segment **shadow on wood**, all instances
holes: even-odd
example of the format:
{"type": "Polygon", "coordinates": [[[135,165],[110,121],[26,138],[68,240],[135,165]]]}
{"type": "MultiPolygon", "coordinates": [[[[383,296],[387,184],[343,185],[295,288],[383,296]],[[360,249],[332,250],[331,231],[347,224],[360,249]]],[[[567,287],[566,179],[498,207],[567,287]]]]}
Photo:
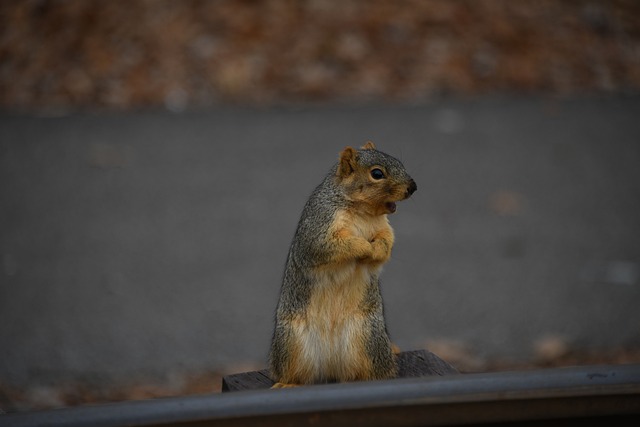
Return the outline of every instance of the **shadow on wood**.
{"type": "MultiPolygon", "coordinates": [[[[425,350],[410,351],[404,352],[397,355],[398,369],[398,378],[422,377],[435,375],[440,376],[459,373],[455,368],[434,354],[425,350]]],[[[222,383],[222,392],[264,389],[269,388],[275,383],[269,376],[269,371],[265,368],[264,370],[228,375],[223,378],[222,383]]]]}

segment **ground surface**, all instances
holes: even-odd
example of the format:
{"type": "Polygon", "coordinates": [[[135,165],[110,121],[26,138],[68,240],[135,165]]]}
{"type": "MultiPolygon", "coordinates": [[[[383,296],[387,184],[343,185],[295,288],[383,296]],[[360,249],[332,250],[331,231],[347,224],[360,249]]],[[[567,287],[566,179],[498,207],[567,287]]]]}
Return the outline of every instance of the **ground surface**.
{"type": "Polygon", "coordinates": [[[4,406],[16,409],[113,399],[214,390],[214,372],[236,372],[264,366],[284,260],[303,203],[344,146],[374,140],[381,149],[399,157],[418,184],[418,191],[391,218],[398,240],[381,280],[391,338],[403,349],[427,348],[467,371],[564,364],[640,362],[640,167],[640,100],[639,96],[561,100],[511,97],[445,101],[415,106],[343,107],[259,109],[214,109],[175,114],[166,111],[52,116],[0,114],[0,377],[4,406]],[[141,386],[111,394],[99,391],[124,382],[145,383],[163,386],[141,386]],[[87,390],[59,386],[76,382],[93,385],[87,390]]]}
{"type": "Polygon", "coordinates": [[[640,3],[632,0],[523,1],[503,0],[415,0],[398,2],[389,0],[354,0],[335,2],[318,0],[198,1],[97,0],[39,1],[4,0],[0,4],[0,105],[11,109],[94,107],[125,109],[160,105],[178,112],[190,107],[234,103],[269,104],[287,101],[419,101],[441,94],[491,94],[497,92],[574,94],[600,92],[614,93],[640,89],[640,3]]]}

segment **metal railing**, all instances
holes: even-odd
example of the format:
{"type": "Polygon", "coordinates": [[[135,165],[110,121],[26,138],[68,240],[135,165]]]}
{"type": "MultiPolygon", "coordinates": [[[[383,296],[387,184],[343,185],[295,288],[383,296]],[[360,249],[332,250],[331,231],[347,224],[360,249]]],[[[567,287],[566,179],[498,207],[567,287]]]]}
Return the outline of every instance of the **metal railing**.
{"type": "Polygon", "coordinates": [[[70,408],[38,412],[0,415],[0,427],[52,427],[95,426],[110,427],[133,426],[281,426],[286,425],[379,426],[478,425],[489,423],[507,425],[521,425],[542,421],[558,425],[574,424],[589,419],[591,423],[630,425],[640,422],[640,365],[621,365],[617,366],[587,366],[526,371],[438,376],[381,381],[323,385],[276,390],[261,390],[193,397],[171,398],[70,408]]]}

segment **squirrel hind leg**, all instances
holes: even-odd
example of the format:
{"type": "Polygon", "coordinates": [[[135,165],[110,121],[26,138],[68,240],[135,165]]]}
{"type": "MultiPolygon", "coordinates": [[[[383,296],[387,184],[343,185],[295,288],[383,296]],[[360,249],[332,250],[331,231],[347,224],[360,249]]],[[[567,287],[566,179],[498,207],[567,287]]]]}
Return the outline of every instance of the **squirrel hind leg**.
{"type": "Polygon", "coordinates": [[[271,389],[275,389],[290,388],[302,386],[299,384],[290,384],[278,382],[271,387],[271,389]]]}

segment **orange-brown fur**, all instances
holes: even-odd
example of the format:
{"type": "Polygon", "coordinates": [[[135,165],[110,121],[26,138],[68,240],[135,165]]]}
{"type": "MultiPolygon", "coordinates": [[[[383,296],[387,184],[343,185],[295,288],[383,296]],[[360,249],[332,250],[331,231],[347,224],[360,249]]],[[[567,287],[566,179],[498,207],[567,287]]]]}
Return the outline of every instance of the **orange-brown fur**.
{"type": "MultiPolygon", "coordinates": [[[[283,365],[278,367],[281,374],[275,388],[335,380],[345,381],[374,379],[394,374],[392,369],[389,374],[379,372],[380,368],[373,365],[367,342],[372,332],[368,332],[372,314],[367,311],[366,300],[374,279],[377,287],[377,278],[383,265],[390,257],[394,241],[394,234],[386,215],[391,212],[389,203],[402,200],[410,195],[409,184],[416,186],[406,173],[399,177],[392,176],[383,164],[363,166],[358,161],[358,152],[349,146],[341,152],[335,178],[338,186],[343,189],[344,205],[335,211],[324,236],[317,236],[326,250],[325,256],[305,273],[305,277],[310,277],[313,285],[304,310],[298,310],[286,315],[283,311],[286,307],[279,306],[279,320],[287,326],[289,340],[286,344],[287,356],[283,365]],[[370,173],[375,167],[382,170],[389,179],[375,180],[370,173]]],[[[389,342],[388,347],[381,351],[391,357],[392,348],[389,342]]],[[[366,150],[375,149],[372,143],[368,143],[361,149],[366,150]]]]}

